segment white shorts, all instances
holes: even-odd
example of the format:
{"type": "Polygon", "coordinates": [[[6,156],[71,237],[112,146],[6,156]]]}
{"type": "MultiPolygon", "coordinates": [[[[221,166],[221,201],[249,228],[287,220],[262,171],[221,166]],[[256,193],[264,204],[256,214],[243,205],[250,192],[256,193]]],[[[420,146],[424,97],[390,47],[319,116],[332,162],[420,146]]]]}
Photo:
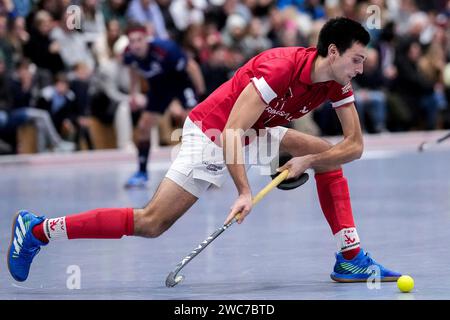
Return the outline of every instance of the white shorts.
{"type": "MultiPolygon", "coordinates": [[[[198,198],[212,184],[220,187],[224,182],[228,171],[223,156],[223,149],[215,143],[195,124],[188,117],[185,122],[183,128],[181,147],[176,158],[167,172],[166,177],[173,181],[190,193],[198,198]]],[[[275,168],[278,167],[278,162],[274,163],[274,158],[278,159],[279,148],[281,141],[288,129],[280,126],[279,127],[267,128],[259,135],[254,137],[248,145],[244,147],[245,166],[248,170],[251,166],[259,166],[261,174],[269,175],[273,173],[275,168]]]]}

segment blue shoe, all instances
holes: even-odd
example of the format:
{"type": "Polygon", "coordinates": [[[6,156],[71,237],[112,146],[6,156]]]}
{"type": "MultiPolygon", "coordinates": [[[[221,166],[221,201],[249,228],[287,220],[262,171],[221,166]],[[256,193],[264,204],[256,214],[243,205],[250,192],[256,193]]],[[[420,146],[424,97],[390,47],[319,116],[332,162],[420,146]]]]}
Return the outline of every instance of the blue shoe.
{"type": "Polygon", "coordinates": [[[334,267],[334,271],[330,275],[332,280],[339,282],[366,282],[369,277],[379,277],[381,282],[392,282],[397,281],[401,274],[387,269],[380,264],[376,262],[370,257],[369,253],[366,253],[361,249],[358,255],[351,260],[346,260],[341,253],[336,254],[336,263],[334,267]]]}
{"type": "Polygon", "coordinates": [[[40,247],[46,245],[46,244],[37,239],[32,233],[32,230],[35,225],[42,223],[45,219],[44,217],[38,217],[31,213],[25,210],[21,210],[16,215],[13,221],[11,240],[8,252],[7,261],[8,259],[8,266],[11,276],[17,281],[22,282],[26,280],[28,276],[31,264],[33,259],[40,250],[40,247]]]}
{"type": "Polygon", "coordinates": [[[145,172],[138,171],[131,177],[129,179],[125,185],[125,188],[141,188],[146,187],[148,180],[148,174],[145,172]]]}

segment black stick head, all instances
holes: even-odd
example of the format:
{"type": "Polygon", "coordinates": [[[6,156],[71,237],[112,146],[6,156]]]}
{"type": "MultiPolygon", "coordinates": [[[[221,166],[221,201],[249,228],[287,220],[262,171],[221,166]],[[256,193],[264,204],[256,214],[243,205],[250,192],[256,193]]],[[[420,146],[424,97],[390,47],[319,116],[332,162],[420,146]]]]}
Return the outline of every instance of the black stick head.
{"type": "MultiPolygon", "coordinates": [[[[277,187],[278,189],[285,190],[291,190],[296,188],[302,185],[308,181],[310,176],[306,173],[304,173],[297,178],[295,178],[287,179],[281,182],[277,187]]],[[[285,154],[280,154],[278,162],[278,167],[280,167],[287,163],[291,158],[292,160],[292,156],[289,154],[283,153],[285,154]]],[[[278,172],[270,176],[273,179],[278,176],[281,172],[278,172]]]]}
{"type": "Polygon", "coordinates": [[[166,279],[166,281],[165,283],[167,288],[173,287],[183,280],[184,278],[185,277],[181,276],[182,275],[176,276],[175,272],[171,271],[173,272],[170,272],[166,279]]]}
{"type": "Polygon", "coordinates": [[[424,151],[426,146],[426,142],[423,142],[419,145],[418,150],[419,152],[423,152],[424,151]]]}

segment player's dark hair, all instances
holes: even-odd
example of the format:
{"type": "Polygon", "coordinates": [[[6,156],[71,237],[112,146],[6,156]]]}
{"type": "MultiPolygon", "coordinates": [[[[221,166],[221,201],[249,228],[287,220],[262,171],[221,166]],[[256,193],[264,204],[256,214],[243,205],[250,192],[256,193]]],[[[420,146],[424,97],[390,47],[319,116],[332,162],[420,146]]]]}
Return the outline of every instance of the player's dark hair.
{"type": "Polygon", "coordinates": [[[342,54],[356,42],[358,42],[366,46],[370,40],[370,35],[361,24],[353,20],[343,17],[340,17],[328,20],[320,31],[317,46],[318,54],[323,57],[326,57],[328,52],[328,48],[330,44],[335,44],[340,54],[342,54]]]}

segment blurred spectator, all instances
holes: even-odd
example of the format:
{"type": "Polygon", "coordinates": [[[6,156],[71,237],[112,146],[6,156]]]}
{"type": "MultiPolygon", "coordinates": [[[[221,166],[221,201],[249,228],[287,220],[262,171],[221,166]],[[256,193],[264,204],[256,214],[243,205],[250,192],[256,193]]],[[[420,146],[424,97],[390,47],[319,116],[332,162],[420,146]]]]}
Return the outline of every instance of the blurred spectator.
{"type": "Polygon", "coordinates": [[[373,128],[368,132],[378,133],[386,131],[386,111],[387,107],[386,98],[384,91],[384,80],[380,64],[378,53],[375,49],[369,49],[367,59],[364,63],[364,73],[356,77],[354,81],[355,96],[356,104],[361,123],[363,130],[366,128],[366,122],[369,122],[373,128]],[[366,121],[366,114],[370,118],[366,121]]]}
{"type": "Polygon", "coordinates": [[[91,52],[85,42],[82,34],[74,30],[69,29],[66,23],[66,19],[67,15],[65,14],[63,19],[60,21],[59,25],[52,29],[50,33],[50,39],[54,41],[56,46],[59,46],[59,53],[66,68],[69,70],[75,67],[78,63],[82,62],[86,64],[92,72],[94,69],[94,60],[91,52]]]}
{"type": "Polygon", "coordinates": [[[325,10],[320,0],[306,0],[304,11],[306,13],[314,20],[322,19],[326,18],[325,14],[325,10]]]}
{"type": "Polygon", "coordinates": [[[218,27],[217,23],[215,21],[207,20],[205,23],[203,30],[204,30],[204,33],[206,44],[209,48],[212,48],[223,43],[222,42],[221,34],[218,27]]]}
{"type": "Polygon", "coordinates": [[[341,15],[351,19],[356,20],[358,21],[357,10],[356,11],[357,5],[357,0],[341,0],[340,3],[341,10],[342,10],[340,14],[341,15]]]}
{"type": "Polygon", "coordinates": [[[276,7],[272,7],[269,11],[269,23],[270,27],[267,35],[269,39],[270,39],[272,43],[272,47],[277,47],[281,46],[283,34],[285,30],[285,21],[282,14],[281,13],[276,7]]]}
{"type": "Polygon", "coordinates": [[[84,37],[85,42],[88,44],[95,42],[97,38],[104,34],[105,30],[105,22],[102,11],[100,9],[100,5],[99,0],[82,0],[81,4],[82,12],[82,30],[84,37]]]}
{"type": "Polygon", "coordinates": [[[258,17],[259,18],[264,19],[268,16],[270,8],[275,6],[276,1],[274,0],[243,0],[243,4],[248,7],[254,17],[258,17]]]}
{"type": "Polygon", "coordinates": [[[116,20],[119,22],[121,30],[124,31],[127,25],[126,13],[128,2],[128,0],[105,0],[101,2],[101,7],[104,18],[106,24],[112,20],[116,20]]]}
{"type": "Polygon", "coordinates": [[[211,5],[208,9],[206,14],[208,19],[215,22],[220,30],[224,29],[226,25],[228,18],[232,15],[237,14],[241,16],[245,20],[246,24],[250,23],[252,16],[250,9],[243,4],[237,0],[225,0],[215,1],[213,0],[211,5]]]}
{"type": "Polygon", "coordinates": [[[390,131],[401,131],[409,128],[412,122],[412,114],[408,107],[399,94],[393,88],[394,85],[398,76],[398,71],[395,65],[396,48],[395,23],[388,23],[382,30],[379,37],[379,41],[376,47],[378,51],[380,60],[380,67],[382,71],[385,85],[387,90],[385,92],[388,106],[387,120],[386,118],[387,126],[390,131]]]}
{"type": "Polygon", "coordinates": [[[13,0],[14,5],[14,9],[13,13],[15,17],[27,17],[30,13],[32,9],[32,4],[33,6],[32,0],[13,0]]]}
{"type": "Polygon", "coordinates": [[[433,94],[434,90],[434,84],[426,78],[419,68],[418,64],[422,53],[422,49],[419,41],[415,39],[406,39],[399,45],[399,49],[396,55],[396,66],[398,70],[398,76],[395,88],[405,102],[408,106],[413,118],[412,126],[417,129],[421,128],[420,121],[424,112],[425,120],[425,126],[428,130],[434,128],[436,124],[435,122],[438,109],[436,105],[430,103],[430,98],[433,94]]]}
{"type": "Polygon", "coordinates": [[[19,16],[12,20],[11,21],[12,26],[11,28],[9,38],[10,43],[14,49],[13,61],[16,62],[20,61],[24,55],[24,48],[25,44],[30,40],[30,36],[26,29],[26,23],[24,17],[19,16]]]}
{"type": "Polygon", "coordinates": [[[107,60],[103,60],[94,79],[93,91],[91,99],[91,114],[103,123],[109,124],[114,123],[116,134],[118,148],[125,149],[135,149],[132,138],[133,132],[130,108],[129,103],[130,97],[129,92],[130,82],[128,68],[122,62],[122,56],[124,49],[124,43],[116,42],[113,48],[111,57],[107,60]]]}
{"type": "Polygon", "coordinates": [[[244,55],[242,51],[239,47],[230,47],[229,49],[228,47],[229,53],[229,58],[227,62],[227,65],[234,71],[235,71],[243,65],[247,60],[244,55]]]}
{"type": "Polygon", "coordinates": [[[250,23],[249,29],[247,34],[242,41],[243,52],[247,59],[249,59],[255,55],[260,53],[270,48],[271,48],[271,42],[264,33],[261,20],[258,18],[253,18],[250,23]]]}
{"type": "Polygon", "coordinates": [[[225,28],[222,34],[222,40],[225,45],[229,47],[242,48],[242,41],[246,35],[247,27],[247,22],[241,15],[237,14],[231,14],[227,19],[225,28]]]}
{"type": "Polygon", "coordinates": [[[14,5],[13,0],[0,0],[0,15],[8,15],[12,14],[13,10],[14,10],[14,5]]]}
{"type": "Polygon", "coordinates": [[[172,0],[171,4],[169,9],[173,20],[178,30],[183,31],[187,29],[190,24],[202,24],[204,21],[204,12],[206,8],[207,4],[207,0],[172,0]]]}
{"type": "Polygon", "coordinates": [[[42,10],[37,12],[34,18],[34,28],[31,32],[30,39],[25,45],[24,49],[25,55],[30,58],[32,62],[36,64],[38,68],[50,71],[54,75],[64,69],[64,64],[60,55],[60,44],[50,38],[50,32],[52,31],[54,22],[51,16],[48,12],[42,10]]]}
{"type": "Polygon", "coordinates": [[[420,44],[424,45],[428,45],[432,40],[435,28],[430,20],[430,18],[425,12],[419,11],[409,16],[408,23],[408,36],[419,40],[420,44]]]}
{"type": "Polygon", "coordinates": [[[425,111],[427,115],[426,129],[436,129],[438,120],[439,112],[447,108],[447,102],[444,91],[443,72],[445,68],[446,61],[445,60],[445,52],[439,42],[433,41],[427,49],[424,55],[419,59],[418,64],[419,70],[426,80],[432,83],[433,87],[433,92],[429,95],[423,98],[422,107],[425,111]]]}
{"type": "Polygon", "coordinates": [[[108,61],[114,57],[113,50],[115,44],[119,41],[128,41],[125,35],[123,35],[120,28],[120,24],[118,20],[112,19],[107,22],[106,28],[106,32],[96,39],[96,41],[93,46],[93,52],[95,56],[96,62],[100,65],[108,61]]]}
{"type": "Polygon", "coordinates": [[[6,71],[6,72],[10,72],[13,70],[14,66],[13,55],[14,57],[14,48],[10,41],[8,31],[8,20],[7,16],[0,13],[0,51],[2,51],[3,55],[3,62],[5,63],[6,71]]]}
{"type": "Polygon", "coordinates": [[[29,59],[24,59],[18,63],[16,68],[15,73],[12,78],[11,85],[10,89],[12,93],[12,102],[11,106],[15,109],[32,106],[34,103],[33,99],[36,94],[36,89],[37,89],[35,80],[36,66],[30,63],[29,59]]]}
{"type": "Polygon", "coordinates": [[[218,46],[213,49],[209,58],[207,62],[202,65],[202,72],[205,78],[206,92],[207,95],[211,94],[218,87],[231,78],[232,69],[230,66],[230,57],[231,53],[226,46],[218,46]]]}
{"type": "Polygon", "coordinates": [[[295,22],[291,20],[287,20],[285,23],[284,28],[284,32],[281,34],[280,43],[281,46],[298,46],[302,45],[303,46],[308,46],[308,43],[306,39],[302,37],[295,22]]]}
{"type": "Polygon", "coordinates": [[[378,43],[380,35],[384,26],[386,23],[386,16],[385,12],[388,11],[383,0],[371,0],[366,2],[360,2],[356,7],[356,16],[357,20],[364,26],[369,33],[371,38],[370,40],[369,47],[374,47],[378,43]],[[369,7],[376,4],[380,13],[380,21],[377,22],[380,23],[380,27],[373,25],[373,19],[367,19],[369,12],[371,15],[375,12],[369,7]]]}
{"type": "MultiPolygon", "coordinates": [[[[306,14],[312,19],[315,20],[325,18],[325,10],[320,0],[278,0],[278,7],[281,11],[289,7],[293,7],[298,10],[298,12],[306,14]]],[[[343,0],[344,4],[349,1],[344,1],[343,0]]]]}
{"type": "MultiPolygon", "coordinates": [[[[76,118],[74,122],[76,129],[75,141],[79,144],[82,138],[86,142],[88,149],[93,149],[93,145],[89,130],[88,116],[89,116],[91,112],[90,107],[91,103],[90,98],[90,92],[92,71],[83,61],[74,66],[73,72],[70,75],[71,78],[69,82],[70,90],[74,93],[76,98],[74,102],[75,112],[76,118]]],[[[79,149],[80,145],[78,145],[79,149]]]]}
{"type": "Polygon", "coordinates": [[[11,130],[8,130],[10,126],[10,120],[8,114],[11,108],[13,102],[9,82],[9,75],[7,72],[4,56],[0,50],[0,139],[4,140],[10,144],[15,144],[15,131],[13,131],[11,135],[11,130]]]}
{"type": "Polygon", "coordinates": [[[278,8],[281,10],[282,10],[289,6],[289,7],[292,6],[299,10],[303,10],[303,9],[305,5],[305,0],[278,0],[277,3],[278,8]]]}
{"type": "Polygon", "coordinates": [[[172,0],[155,0],[159,7],[164,20],[164,21],[169,38],[176,40],[180,40],[180,36],[181,34],[179,30],[177,28],[175,24],[174,20],[170,11],[172,0]]]}
{"type": "Polygon", "coordinates": [[[68,78],[62,73],[60,73],[55,76],[55,81],[54,85],[48,86],[42,89],[37,101],[37,107],[41,109],[46,110],[50,113],[53,123],[57,130],[63,137],[66,137],[70,140],[75,140],[76,132],[76,122],[77,118],[75,101],[76,97],[73,91],[70,90],[68,78]]]}
{"type": "Polygon", "coordinates": [[[388,6],[392,7],[392,2],[398,3],[398,7],[391,11],[392,13],[392,21],[395,21],[397,27],[396,31],[398,35],[402,36],[408,33],[409,24],[409,20],[412,14],[419,11],[418,10],[415,0],[401,0],[399,1],[392,1],[388,2],[388,6]]]}
{"type": "Polygon", "coordinates": [[[71,0],[38,0],[38,8],[39,10],[43,10],[50,14],[53,19],[53,20],[58,21],[63,17],[65,9],[71,4],[71,0]]]}
{"type": "Polygon", "coordinates": [[[39,153],[47,150],[48,145],[55,151],[71,151],[75,149],[73,143],[63,141],[55,129],[53,124],[47,111],[41,110],[31,107],[33,94],[34,84],[33,78],[34,74],[35,66],[30,64],[28,60],[23,60],[17,64],[14,77],[9,78],[3,73],[4,69],[1,65],[5,66],[0,61],[0,87],[3,89],[0,94],[0,133],[7,134],[14,140],[17,128],[27,123],[34,123],[37,130],[37,149],[39,153]]]}
{"type": "Polygon", "coordinates": [[[164,19],[158,4],[153,0],[131,0],[127,12],[127,16],[130,22],[145,25],[149,34],[157,38],[164,39],[168,39],[168,33],[166,28],[164,19]]]}

